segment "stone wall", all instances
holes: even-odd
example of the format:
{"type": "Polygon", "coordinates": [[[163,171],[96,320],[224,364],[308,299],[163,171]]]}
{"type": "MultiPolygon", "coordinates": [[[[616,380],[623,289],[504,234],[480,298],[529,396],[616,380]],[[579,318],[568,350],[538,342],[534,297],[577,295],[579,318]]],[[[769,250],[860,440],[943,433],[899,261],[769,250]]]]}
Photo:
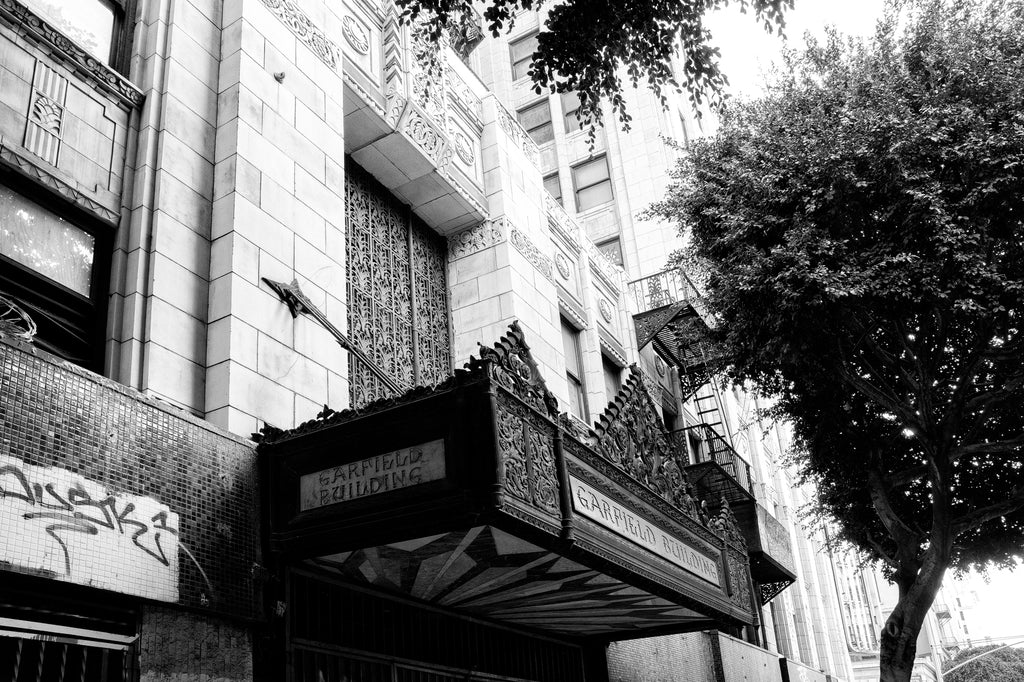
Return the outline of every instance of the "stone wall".
{"type": "Polygon", "coordinates": [[[234,623],[194,613],[147,606],[143,611],[140,637],[138,646],[140,682],[247,682],[253,679],[253,653],[249,630],[234,623]]]}

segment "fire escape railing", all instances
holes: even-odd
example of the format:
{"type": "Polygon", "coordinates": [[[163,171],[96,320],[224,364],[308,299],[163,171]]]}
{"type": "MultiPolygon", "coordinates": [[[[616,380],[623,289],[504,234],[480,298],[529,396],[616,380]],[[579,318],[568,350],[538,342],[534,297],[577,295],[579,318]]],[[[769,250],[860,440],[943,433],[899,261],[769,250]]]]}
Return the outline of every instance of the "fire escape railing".
{"type": "Polygon", "coordinates": [[[698,291],[683,271],[677,268],[672,268],[628,283],[629,289],[637,313],[642,313],[683,301],[693,303],[698,297],[698,291]]]}
{"type": "Polygon", "coordinates": [[[753,494],[753,489],[750,466],[732,447],[725,438],[709,425],[702,423],[687,427],[673,432],[672,436],[680,447],[687,448],[685,441],[693,433],[698,437],[689,441],[689,446],[694,452],[696,463],[711,461],[719,465],[744,489],[753,494]]]}

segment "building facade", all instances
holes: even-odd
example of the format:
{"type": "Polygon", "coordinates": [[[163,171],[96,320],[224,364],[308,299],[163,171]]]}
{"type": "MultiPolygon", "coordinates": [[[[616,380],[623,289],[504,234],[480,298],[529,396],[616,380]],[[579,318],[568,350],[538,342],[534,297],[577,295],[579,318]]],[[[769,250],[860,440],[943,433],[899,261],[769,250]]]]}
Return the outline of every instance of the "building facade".
{"type": "Polygon", "coordinates": [[[795,512],[807,499],[781,465],[786,433],[758,421],[754,399],[717,388],[686,328],[704,323],[694,291],[682,273],[664,269],[671,229],[636,215],[664,188],[675,151],[657,135],[686,139],[693,121],[641,94],[633,131],[603,130],[593,151],[573,124],[573,98],[528,96],[522,71],[540,15],[522,13],[508,38],[486,40],[469,20],[437,44],[401,22],[393,3],[355,0],[0,0],[0,572],[0,674],[15,680],[451,680],[852,679],[833,638],[839,613],[817,538],[801,529],[795,512]]]}

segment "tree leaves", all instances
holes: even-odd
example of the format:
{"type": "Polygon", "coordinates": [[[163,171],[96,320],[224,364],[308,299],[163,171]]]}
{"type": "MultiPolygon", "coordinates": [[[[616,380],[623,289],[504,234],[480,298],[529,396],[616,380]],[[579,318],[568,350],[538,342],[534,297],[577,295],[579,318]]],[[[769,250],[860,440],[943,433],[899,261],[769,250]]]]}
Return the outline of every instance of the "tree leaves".
{"type": "Polygon", "coordinates": [[[732,378],[776,395],[804,450],[803,473],[819,485],[821,513],[840,522],[845,537],[875,557],[895,562],[900,543],[877,515],[867,474],[877,469],[893,515],[915,534],[910,564],[938,551],[957,568],[1005,561],[1024,544],[1024,444],[1005,446],[1024,433],[1024,224],[1024,4],[1018,0],[910,3],[906,16],[888,15],[872,41],[851,41],[835,33],[787,56],[791,69],[778,75],[763,99],[729,104],[716,137],[696,141],[677,169],[668,196],[653,208],[654,214],[678,222],[691,246],[678,260],[705,267],[709,305],[723,321],[716,338],[733,361],[732,378]]]}
{"type": "MultiPolygon", "coordinates": [[[[718,66],[718,50],[709,44],[710,34],[702,22],[705,14],[730,4],[730,0],[650,0],[642,2],[631,0],[565,0],[551,6],[529,73],[537,91],[579,92],[582,105],[579,113],[585,126],[600,120],[601,100],[608,99],[621,124],[628,127],[631,118],[622,95],[624,86],[645,83],[665,102],[665,91],[684,90],[698,114],[704,105],[716,110],[722,103],[727,79],[718,66]]],[[[422,18],[436,37],[471,4],[462,0],[395,0],[407,18],[422,18]]],[[[488,0],[482,16],[494,37],[512,28],[515,12],[540,8],[541,3],[534,0],[488,0]]],[[[793,6],[793,0],[732,0],[744,11],[751,11],[769,32],[783,26],[783,11],[793,6]]]]}

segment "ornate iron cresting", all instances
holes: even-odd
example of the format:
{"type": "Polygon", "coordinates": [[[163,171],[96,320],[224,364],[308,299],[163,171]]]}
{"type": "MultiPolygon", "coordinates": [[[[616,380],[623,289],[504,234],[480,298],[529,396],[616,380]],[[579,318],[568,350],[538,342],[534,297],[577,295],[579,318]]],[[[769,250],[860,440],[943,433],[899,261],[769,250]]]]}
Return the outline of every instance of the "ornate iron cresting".
{"type": "Polygon", "coordinates": [[[0,294],[0,338],[12,338],[24,341],[32,341],[37,331],[36,324],[28,314],[12,300],[0,294]]]}
{"type": "Polygon", "coordinates": [[[791,581],[783,581],[779,582],[760,584],[760,594],[761,606],[765,605],[777,596],[793,582],[791,581]]]}
{"type": "Polygon", "coordinates": [[[302,291],[297,281],[287,284],[263,278],[264,282],[274,290],[286,305],[294,318],[301,314],[307,314],[312,317],[331,333],[341,347],[357,358],[394,394],[399,394],[409,388],[401,386],[395,382],[323,314],[308,298],[302,291]]]}

